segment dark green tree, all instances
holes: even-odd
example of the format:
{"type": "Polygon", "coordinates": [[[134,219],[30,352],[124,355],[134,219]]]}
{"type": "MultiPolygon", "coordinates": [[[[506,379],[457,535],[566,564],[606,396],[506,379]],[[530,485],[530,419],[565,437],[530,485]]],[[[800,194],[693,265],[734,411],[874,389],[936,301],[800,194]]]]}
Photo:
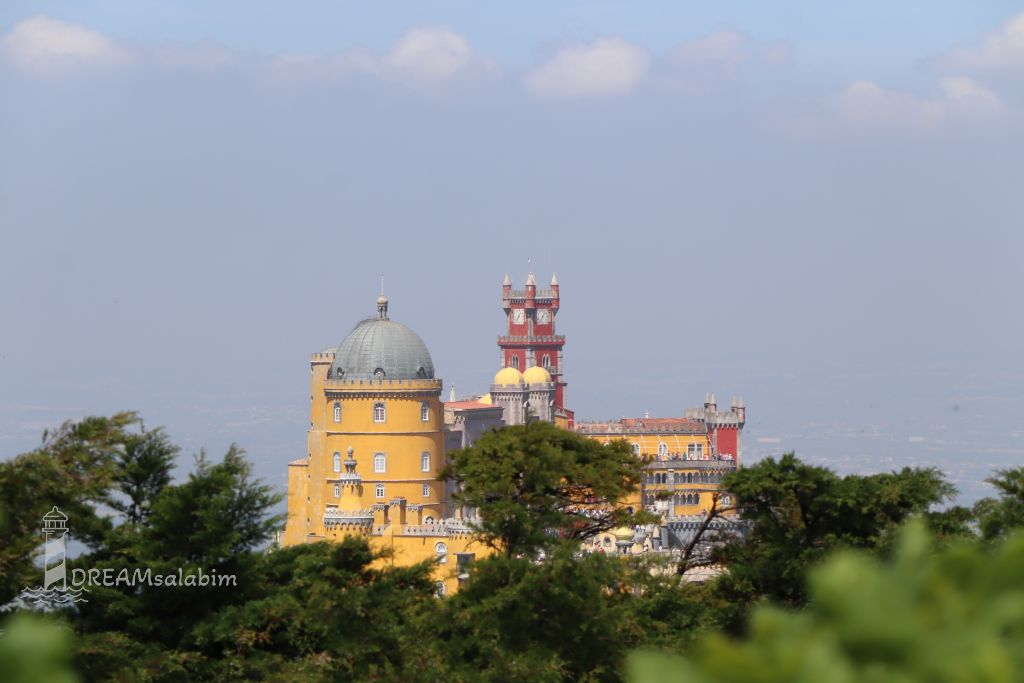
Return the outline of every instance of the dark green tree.
{"type": "Polygon", "coordinates": [[[490,431],[483,435],[472,447],[453,453],[446,473],[457,485],[456,502],[477,511],[479,518],[475,525],[484,542],[509,556],[532,555],[561,542],[577,542],[612,528],[642,522],[646,516],[616,504],[637,488],[642,472],[642,464],[623,441],[605,445],[545,422],[537,422],[490,431]]]}
{"type": "Polygon", "coordinates": [[[271,540],[282,519],[270,512],[280,499],[267,485],[251,477],[251,465],[240,448],[231,446],[221,462],[211,462],[203,452],[197,457],[195,470],[182,484],[164,486],[152,501],[150,514],[139,525],[123,524],[111,532],[106,545],[90,555],[75,560],[73,564],[82,568],[131,572],[138,568],[150,568],[154,574],[183,573],[234,576],[233,586],[169,586],[153,587],[109,586],[93,587],[89,602],[81,606],[80,626],[93,634],[106,633],[109,641],[117,644],[122,637],[168,650],[186,647],[193,626],[222,607],[232,604],[246,594],[254,569],[255,551],[271,540]]]}
{"type": "Polygon", "coordinates": [[[801,605],[806,601],[805,574],[808,567],[833,550],[846,547],[883,550],[891,539],[893,530],[908,517],[925,512],[954,495],[955,490],[935,468],[908,468],[892,473],[840,476],[828,469],[803,463],[792,454],[786,454],[779,460],[767,459],[727,476],[722,487],[737,496],[747,532],[720,547],[714,557],[729,570],[720,582],[730,600],[744,604],[769,597],[782,604],[801,605]]]}
{"type": "Polygon", "coordinates": [[[974,507],[980,533],[985,540],[992,540],[1002,538],[1017,529],[1024,527],[1024,467],[998,470],[994,476],[985,480],[997,489],[999,496],[995,498],[986,498],[977,502],[974,507]]]}
{"type": "Polygon", "coordinates": [[[117,470],[116,479],[116,488],[124,497],[112,500],[111,506],[122,514],[126,523],[135,525],[144,522],[149,516],[154,499],[170,483],[176,457],[180,450],[169,438],[161,428],[150,431],[131,435],[126,441],[123,452],[119,452],[116,457],[117,470]]]}
{"type": "Polygon", "coordinates": [[[45,431],[39,448],[0,464],[0,519],[3,525],[0,535],[0,605],[26,586],[39,584],[39,572],[34,563],[41,540],[39,528],[41,517],[55,505],[73,520],[73,538],[95,548],[110,531],[113,523],[97,510],[111,503],[113,486],[118,474],[118,459],[125,451],[126,446],[136,435],[134,429],[140,422],[135,413],[125,412],[109,417],[89,417],[77,422],[66,422],[53,432],[45,431]]]}
{"type": "Polygon", "coordinates": [[[445,670],[447,681],[514,682],[619,681],[619,666],[626,649],[636,636],[630,609],[631,595],[626,591],[624,563],[601,555],[573,558],[567,547],[553,552],[545,561],[537,563],[522,557],[493,556],[476,563],[470,581],[454,596],[443,601],[429,623],[443,656],[441,668],[445,670]]]}

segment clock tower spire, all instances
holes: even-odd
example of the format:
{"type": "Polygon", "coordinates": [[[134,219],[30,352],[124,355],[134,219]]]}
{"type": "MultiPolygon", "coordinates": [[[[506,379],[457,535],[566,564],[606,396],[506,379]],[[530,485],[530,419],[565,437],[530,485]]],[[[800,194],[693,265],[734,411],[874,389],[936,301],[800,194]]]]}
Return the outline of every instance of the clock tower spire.
{"type": "Polygon", "coordinates": [[[540,366],[547,370],[556,386],[555,397],[555,411],[567,419],[570,427],[572,426],[572,412],[564,409],[564,395],[566,383],[563,378],[563,351],[565,336],[556,334],[556,316],[560,307],[560,290],[557,277],[552,275],[550,289],[538,288],[535,277],[531,271],[522,290],[513,289],[507,274],[502,285],[502,307],[507,317],[505,334],[498,337],[502,367],[512,367],[522,372],[531,367],[540,366]]]}

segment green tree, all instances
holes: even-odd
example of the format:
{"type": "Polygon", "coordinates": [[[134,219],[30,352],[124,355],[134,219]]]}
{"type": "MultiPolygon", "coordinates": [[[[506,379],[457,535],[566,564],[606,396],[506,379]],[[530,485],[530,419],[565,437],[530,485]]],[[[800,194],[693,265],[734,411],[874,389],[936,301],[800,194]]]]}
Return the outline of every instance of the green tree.
{"type": "Polygon", "coordinates": [[[986,482],[994,486],[999,493],[999,497],[982,499],[975,504],[974,509],[981,535],[986,541],[1002,538],[1017,529],[1024,527],[1024,467],[998,470],[993,477],[986,479],[986,482]]]}
{"type": "Polygon", "coordinates": [[[956,491],[935,468],[908,468],[892,473],[839,476],[830,470],[803,463],[792,454],[786,454],[780,460],[768,459],[725,477],[722,487],[737,496],[747,531],[718,549],[714,557],[729,569],[719,583],[730,600],[745,603],[769,597],[783,604],[800,605],[806,601],[805,570],[829,552],[846,547],[882,550],[889,543],[893,530],[911,515],[925,513],[933,506],[950,498],[956,491]]]}
{"type": "Polygon", "coordinates": [[[141,423],[135,413],[125,412],[109,417],[89,417],[77,422],[66,422],[53,432],[45,431],[39,448],[0,464],[0,518],[3,524],[0,535],[0,605],[26,586],[39,584],[39,572],[34,562],[41,541],[39,527],[42,516],[56,505],[74,521],[74,539],[95,547],[109,533],[113,523],[97,509],[111,503],[113,486],[118,474],[118,459],[135,435],[134,428],[141,423]]]}
{"type": "Polygon", "coordinates": [[[116,455],[117,472],[116,477],[117,490],[125,497],[111,501],[111,507],[124,515],[124,521],[130,524],[143,523],[149,516],[153,502],[157,496],[171,481],[171,475],[179,449],[161,428],[128,437],[124,445],[124,450],[116,455]]]}
{"type": "Polygon", "coordinates": [[[842,551],[810,572],[810,602],[798,613],[767,605],[754,609],[748,638],[736,640],[719,633],[704,636],[685,658],[647,653],[631,658],[629,679],[633,683],[767,683],[800,682],[873,683],[885,681],[932,683],[971,681],[1007,683],[1024,681],[1024,589],[1019,578],[1024,574],[1024,536],[1019,534],[988,550],[966,540],[938,547],[930,539],[922,520],[910,523],[901,534],[892,562],[885,562],[865,551],[842,551]]]}
{"type": "Polygon", "coordinates": [[[121,632],[94,632],[83,638],[78,650],[79,665],[90,680],[127,680],[425,681],[435,680],[422,668],[431,639],[411,628],[416,616],[438,606],[429,567],[373,568],[375,557],[364,539],[349,538],[339,543],[314,543],[268,553],[246,553],[241,556],[246,565],[246,580],[202,613],[190,609],[191,621],[176,623],[177,637],[174,643],[148,642],[121,632]]]}
{"type": "Polygon", "coordinates": [[[648,518],[644,515],[615,504],[637,488],[642,472],[642,464],[622,441],[604,445],[544,421],[486,432],[472,447],[453,453],[445,476],[452,478],[457,485],[455,499],[460,505],[477,510],[480,519],[474,524],[483,541],[508,556],[531,555],[562,542],[577,542],[615,527],[640,523],[648,518]]]}
{"type": "MultiPolygon", "coordinates": [[[[82,604],[79,626],[91,633],[108,633],[110,643],[118,644],[120,637],[173,650],[187,645],[192,626],[224,606],[235,603],[247,590],[253,579],[255,551],[269,540],[281,523],[281,517],[269,513],[280,499],[266,484],[251,478],[251,464],[246,461],[243,451],[233,444],[220,462],[211,462],[202,452],[196,460],[196,470],[181,484],[164,486],[151,502],[151,512],[141,524],[123,524],[108,535],[108,542],[96,551],[71,563],[76,568],[133,572],[137,568],[150,568],[155,575],[182,573],[234,576],[234,585],[228,587],[208,586],[171,586],[136,588],[127,585],[93,587],[89,602],[82,604]]],[[[103,641],[88,643],[97,648],[103,641]]]]}

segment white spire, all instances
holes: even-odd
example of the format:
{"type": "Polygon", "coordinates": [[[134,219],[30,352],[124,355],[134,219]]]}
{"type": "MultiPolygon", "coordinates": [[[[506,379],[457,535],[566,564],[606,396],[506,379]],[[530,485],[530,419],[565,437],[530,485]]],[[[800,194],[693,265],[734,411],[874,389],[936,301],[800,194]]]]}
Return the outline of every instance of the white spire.
{"type": "Polygon", "coordinates": [[[531,271],[528,275],[526,283],[526,285],[530,286],[531,285],[535,286],[536,285],[536,281],[533,272],[531,271]]]}
{"type": "Polygon", "coordinates": [[[508,273],[506,273],[502,284],[505,286],[507,286],[511,285],[511,281],[508,273]]]}
{"type": "Polygon", "coordinates": [[[455,384],[453,383],[450,389],[449,400],[449,402],[455,402],[456,400],[456,393],[455,384]]]}
{"type": "Polygon", "coordinates": [[[553,286],[557,286],[558,284],[557,276],[554,272],[552,275],[551,282],[550,284],[553,286]]]}

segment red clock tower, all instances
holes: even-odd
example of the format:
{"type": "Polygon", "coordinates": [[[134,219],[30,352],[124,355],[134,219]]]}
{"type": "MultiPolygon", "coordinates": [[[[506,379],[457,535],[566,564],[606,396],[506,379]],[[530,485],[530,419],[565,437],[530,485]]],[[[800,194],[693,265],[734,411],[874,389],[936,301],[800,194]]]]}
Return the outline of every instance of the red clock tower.
{"type": "Polygon", "coordinates": [[[564,392],[566,384],[563,380],[564,366],[563,351],[565,336],[555,334],[557,313],[560,306],[559,284],[556,276],[552,275],[550,289],[538,289],[533,273],[529,273],[524,290],[513,290],[507,273],[502,284],[502,305],[507,317],[507,334],[498,337],[502,367],[512,367],[522,371],[534,366],[544,367],[550,374],[556,386],[555,401],[556,411],[566,417],[572,429],[573,413],[564,408],[564,392]]]}

